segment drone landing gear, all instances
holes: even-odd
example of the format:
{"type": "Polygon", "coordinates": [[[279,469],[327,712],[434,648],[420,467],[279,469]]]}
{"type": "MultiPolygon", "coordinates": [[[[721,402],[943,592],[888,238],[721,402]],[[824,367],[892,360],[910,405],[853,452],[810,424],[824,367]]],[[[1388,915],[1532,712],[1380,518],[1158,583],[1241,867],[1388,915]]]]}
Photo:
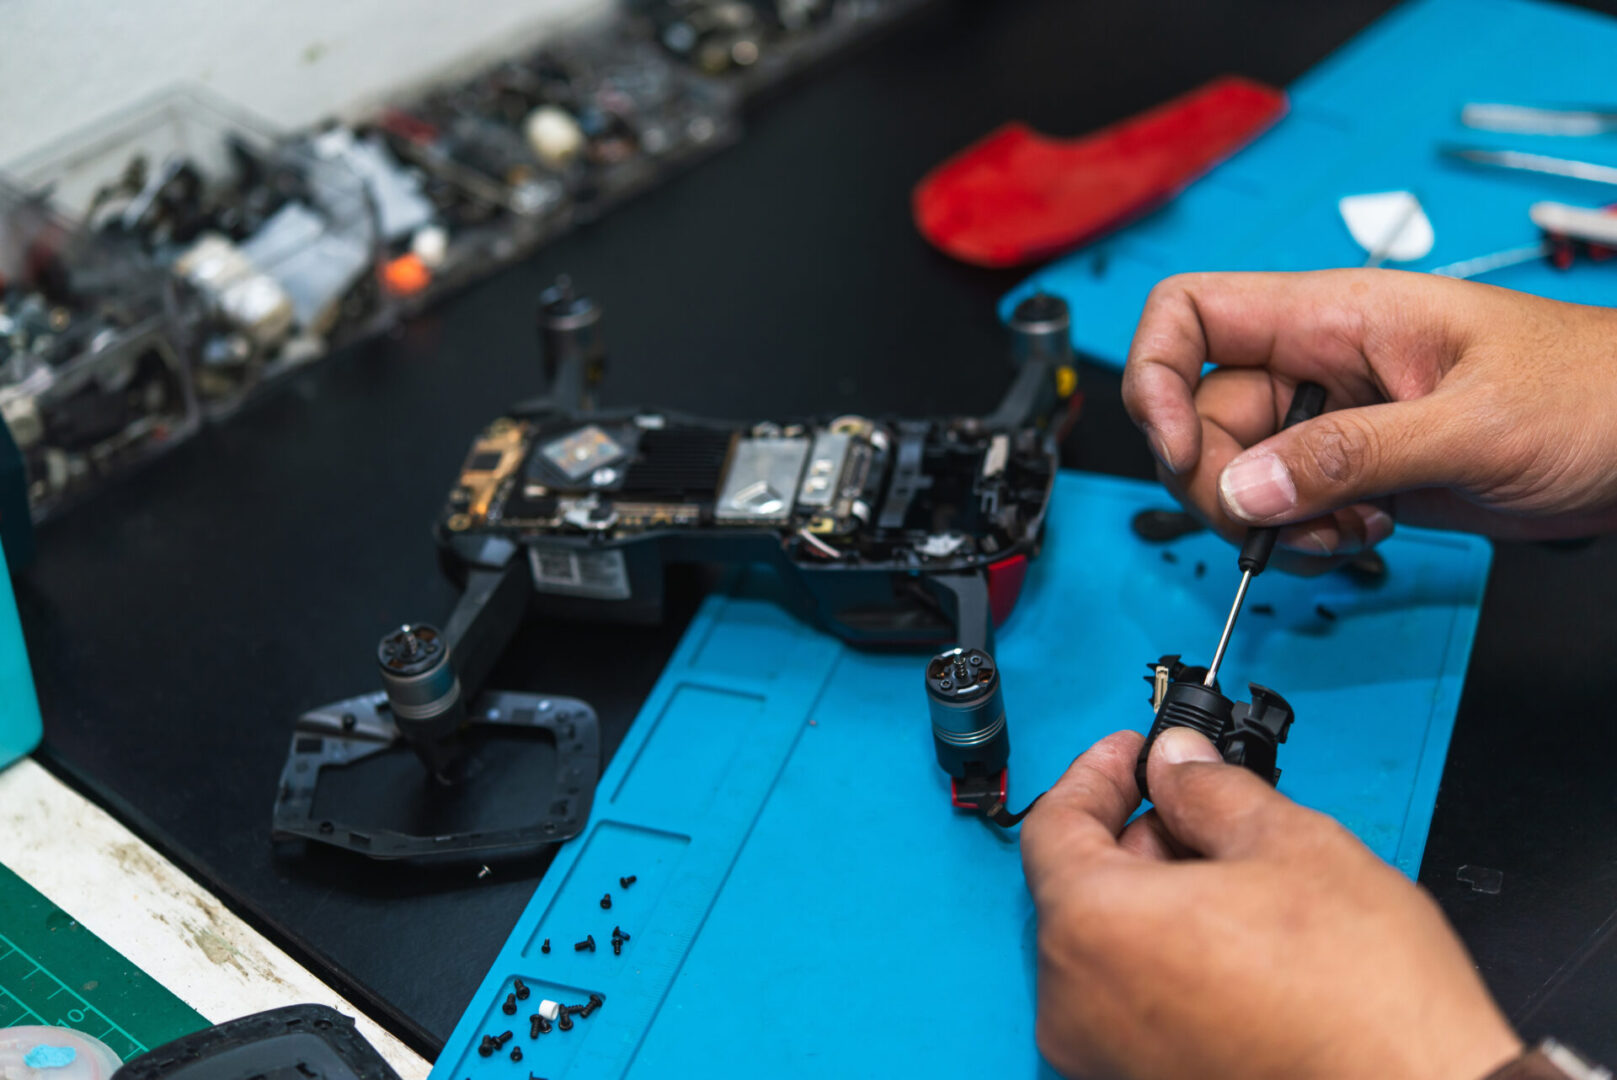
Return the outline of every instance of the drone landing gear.
{"type": "Polygon", "coordinates": [[[277,839],[302,839],[383,859],[422,859],[453,856],[487,858],[528,854],[577,835],[588,821],[600,765],[597,717],[587,702],[550,695],[478,689],[524,615],[529,588],[525,561],[512,557],[503,566],[471,571],[464,595],[443,632],[427,624],[406,624],[383,637],[376,654],[384,690],[342,700],[304,713],[297,721],[275,804],[273,827],[277,839]]]}

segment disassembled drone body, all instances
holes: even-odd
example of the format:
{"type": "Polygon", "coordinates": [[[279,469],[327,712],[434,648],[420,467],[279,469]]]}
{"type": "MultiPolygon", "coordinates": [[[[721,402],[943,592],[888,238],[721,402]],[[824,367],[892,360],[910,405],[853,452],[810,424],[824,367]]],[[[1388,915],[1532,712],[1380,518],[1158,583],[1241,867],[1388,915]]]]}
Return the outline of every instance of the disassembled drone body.
{"type": "MultiPolygon", "coordinates": [[[[989,816],[1003,811],[1009,741],[993,652],[993,627],[1009,614],[1040,541],[1058,464],[1058,442],[1078,406],[1065,303],[1046,295],[1025,300],[1012,320],[1017,376],[997,410],[982,418],[886,420],[848,414],[822,421],[734,423],[641,408],[595,409],[589,398],[604,366],[599,309],[562,283],[542,296],[541,330],[551,394],[498,417],[474,442],[438,526],[443,561],[468,587],[439,655],[436,640],[410,646],[397,631],[383,646],[397,660],[411,647],[409,694],[383,662],[387,692],[316,710],[300,719],[276,814],[277,831],[378,853],[372,839],[353,844],[309,813],[320,762],[342,730],[333,718],[366,710],[365,738],[405,741],[443,778],[463,726],[488,713],[479,703],[481,680],[529,605],[545,616],[643,622],[660,617],[665,566],[684,563],[771,565],[785,584],[791,606],[845,640],[859,645],[948,647],[927,665],[926,678],[937,758],[953,781],[955,805],[989,816]],[[446,667],[434,682],[414,672],[423,650],[446,667]],[[456,629],[481,621],[495,628],[472,638],[456,629]],[[325,742],[300,755],[298,740],[317,734],[325,742]],[[505,611],[492,621],[481,610],[496,599],[505,611]],[[470,701],[464,720],[446,702],[470,701]],[[375,711],[386,703],[396,723],[375,711]]],[[[567,817],[547,839],[563,840],[581,827],[588,800],[575,790],[567,817]]],[[[465,837],[434,837],[437,852],[471,846],[465,837]]]]}

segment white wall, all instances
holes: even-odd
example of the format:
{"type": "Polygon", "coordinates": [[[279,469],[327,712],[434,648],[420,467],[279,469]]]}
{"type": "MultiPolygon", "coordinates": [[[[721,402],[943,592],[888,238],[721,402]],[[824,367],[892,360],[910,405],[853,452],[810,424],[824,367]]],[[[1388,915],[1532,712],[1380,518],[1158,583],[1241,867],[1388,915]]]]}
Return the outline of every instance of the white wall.
{"type": "Polygon", "coordinates": [[[0,166],[176,82],[194,81],[282,126],[294,126],[375,102],[397,86],[414,84],[478,58],[501,54],[608,7],[610,0],[0,0],[0,166]]]}

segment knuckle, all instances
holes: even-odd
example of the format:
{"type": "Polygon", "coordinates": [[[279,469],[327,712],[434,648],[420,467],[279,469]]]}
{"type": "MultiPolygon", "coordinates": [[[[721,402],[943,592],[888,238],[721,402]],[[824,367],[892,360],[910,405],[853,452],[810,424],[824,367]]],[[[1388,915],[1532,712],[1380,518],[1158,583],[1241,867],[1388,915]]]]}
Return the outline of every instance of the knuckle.
{"type": "Polygon", "coordinates": [[[1319,418],[1301,430],[1299,440],[1304,465],[1319,480],[1331,485],[1348,484],[1361,477],[1379,460],[1381,453],[1378,435],[1370,425],[1343,415],[1319,418]]]}
{"type": "Polygon", "coordinates": [[[1187,292],[1190,284],[1197,275],[1181,273],[1168,276],[1158,281],[1149,292],[1147,300],[1148,305],[1154,302],[1159,303],[1187,292]]]}

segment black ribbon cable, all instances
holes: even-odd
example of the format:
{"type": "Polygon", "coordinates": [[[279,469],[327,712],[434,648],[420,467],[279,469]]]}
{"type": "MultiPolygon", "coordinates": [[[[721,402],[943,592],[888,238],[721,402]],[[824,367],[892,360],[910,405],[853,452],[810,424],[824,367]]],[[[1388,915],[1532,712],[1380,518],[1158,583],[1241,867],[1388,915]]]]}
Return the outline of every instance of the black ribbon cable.
{"type": "Polygon", "coordinates": [[[1037,796],[1021,811],[1013,814],[1008,811],[1003,803],[996,801],[987,810],[981,811],[983,818],[1004,829],[1009,829],[1019,824],[1034,807],[1042,796],[1037,796]]]}

